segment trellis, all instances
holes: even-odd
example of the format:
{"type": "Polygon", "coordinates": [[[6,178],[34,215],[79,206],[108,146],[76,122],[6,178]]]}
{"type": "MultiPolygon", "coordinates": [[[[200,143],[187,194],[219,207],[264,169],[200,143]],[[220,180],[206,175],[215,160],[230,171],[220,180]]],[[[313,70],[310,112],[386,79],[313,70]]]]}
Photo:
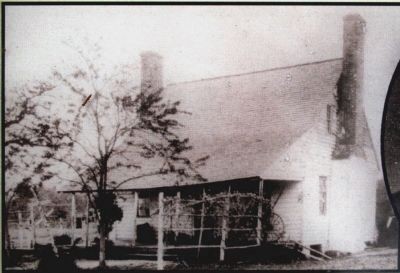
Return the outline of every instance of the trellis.
{"type": "Polygon", "coordinates": [[[158,201],[158,210],[154,213],[158,214],[158,222],[157,227],[158,231],[157,258],[157,269],[163,269],[163,258],[165,250],[188,249],[197,249],[197,255],[199,256],[200,250],[209,248],[219,249],[219,260],[224,262],[225,258],[226,250],[233,249],[239,249],[256,247],[260,246],[262,242],[277,241],[282,237],[284,232],[283,221],[279,216],[272,212],[274,205],[269,198],[264,197],[263,192],[263,184],[261,181],[258,194],[253,193],[231,192],[230,185],[227,192],[211,195],[206,193],[204,189],[202,195],[197,199],[192,197],[182,198],[180,192],[171,197],[164,197],[164,192],[159,192],[158,201]],[[182,232],[198,233],[198,239],[196,244],[188,244],[184,245],[172,244],[164,236],[172,233],[176,235],[182,232]],[[255,242],[247,242],[243,244],[227,244],[228,240],[228,235],[233,232],[251,232],[255,234],[255,242]],[[200,218],[198,228],[194,225],[187,227],[179,227],[180,219],[184,217],[191,219],[200,218]],[[216,238],[219,238],[219,243],[206,244],[203,240],[205,231],[213,232],[216,238]],[[207,219],[213,219],[214,226],[206,226],[207,219]],[[274,221],[280,221],[281,228],[274,229],[274,221]]]}

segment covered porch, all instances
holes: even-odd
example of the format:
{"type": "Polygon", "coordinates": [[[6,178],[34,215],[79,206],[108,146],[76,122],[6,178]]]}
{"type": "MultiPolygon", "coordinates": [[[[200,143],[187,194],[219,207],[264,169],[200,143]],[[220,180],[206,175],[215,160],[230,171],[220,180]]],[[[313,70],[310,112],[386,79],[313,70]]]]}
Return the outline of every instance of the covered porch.
{"type": "MultiPolygon", "coordinates": [[[[159,269],[163,267],[163,261],[169,254],[184,251],[189,252],[198,257],[210,251],[217,252],[220,261],[224,261],[226,254],[233,250],[254,248],[262,245],[288,243],[292,239],[300,239],[287,233],[287,229],[292,230],[293,222],[297,225],[298,219],[287,219],[293,217],[301,218],[301,214],[296,212],[299,208],[289,208],[292,204],[293,194],[297,194],[299,181],[285,180],[266,180],[259,177],[247,178],[177,186],[116,190],[121,198],[121,205],[124,215],[121,221],[115,223],[112,231],[109,235],[109,239],[116,245],[131,247],[142,250],[143,255],[156,255],[159,265],[159,269]]],[[[86,242],[96,235],[85,234],[86,242]]],[[[79,194],[79,191],[67,191],[73,195],[79,194]]]]}

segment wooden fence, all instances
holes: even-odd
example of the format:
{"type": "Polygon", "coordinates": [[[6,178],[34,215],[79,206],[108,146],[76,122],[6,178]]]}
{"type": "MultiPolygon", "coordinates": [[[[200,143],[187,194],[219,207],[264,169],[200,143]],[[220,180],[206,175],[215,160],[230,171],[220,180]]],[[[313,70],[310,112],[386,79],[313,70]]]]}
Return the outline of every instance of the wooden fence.
{"type": "Polygon", "coordinates": [[[71,239],[71,243],[77,238],[82,238],[81,244],[88,246],[96,235],[93,231],[97,231],[97,223],[89,223],[88,206],[85,212],[81,213],[81,217],[77,216],[75,195],[71,195],[70,203],[64,204],[47,204],[49,205],[39,204],[38,202],[30,204],[29,209],[25,210],[10,210],[7,218],[8,234],[10,241],[10,247],[13,249],[32,249],[36,243],[43,244],[53,243],[55,236],[68,235],[71,239]],[[80,225],[76,225],[79,217],[80,225]]]}

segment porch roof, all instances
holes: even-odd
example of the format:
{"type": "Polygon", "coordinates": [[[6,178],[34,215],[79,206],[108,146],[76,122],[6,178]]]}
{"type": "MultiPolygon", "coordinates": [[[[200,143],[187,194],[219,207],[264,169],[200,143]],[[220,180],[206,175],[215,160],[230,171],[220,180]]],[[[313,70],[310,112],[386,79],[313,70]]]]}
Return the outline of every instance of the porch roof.
{"type": "MultiPolygon", "coordinates": [[[[220,188],[226,187],[230,185],[237,185],[241,183],[258,182],[261,180],[267,181],[271,181],[283,183],[295,182],[299,182],[301,180],[265,180],[258,176],[253,176],[255,177],[251,177],[236,179],[224,180],[220,181],[196,183],[197,184],[189,184],[169,186],[151,187],[151,186],[144,188],[130,188],[112,189],[108,189],[105,191],[114,192],[142,192],[142,193],[146,192],[150,193],[151,192],[175,192],[181,190],[191,190],[195,191],[204,187],[215,188],[222,187],[220,188]]],[[[57,192],[64,193],[82,193],[86,191],[81,190],[61,190],[57,192]]]]}

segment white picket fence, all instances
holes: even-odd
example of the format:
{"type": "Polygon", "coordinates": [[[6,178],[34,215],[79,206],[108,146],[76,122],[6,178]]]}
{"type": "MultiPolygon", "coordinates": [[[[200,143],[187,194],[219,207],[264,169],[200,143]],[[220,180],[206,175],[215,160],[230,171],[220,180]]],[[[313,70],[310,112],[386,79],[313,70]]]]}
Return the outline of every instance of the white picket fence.
{"type": "Polygon", "coordinates": [[[10,237],[10,247],[13,249],[31,249],[34,247],[35,243],[44,245],[52,243],[54,237],[64,235],[68,235],[73,240],[81,238],[79,245],[88,246],[91,244],[97,235],[97,225],[92,222],[87,222],[85,218],[81,218],[78,226],[77,221],[77,217],[75,213],[65,215],[63,218],[54,215],[54,210],[50,207],[46,208],[46,220],[37,211],[34,207],[27,211],[11,211],[7,220],[9,239],[10,237]]]}

